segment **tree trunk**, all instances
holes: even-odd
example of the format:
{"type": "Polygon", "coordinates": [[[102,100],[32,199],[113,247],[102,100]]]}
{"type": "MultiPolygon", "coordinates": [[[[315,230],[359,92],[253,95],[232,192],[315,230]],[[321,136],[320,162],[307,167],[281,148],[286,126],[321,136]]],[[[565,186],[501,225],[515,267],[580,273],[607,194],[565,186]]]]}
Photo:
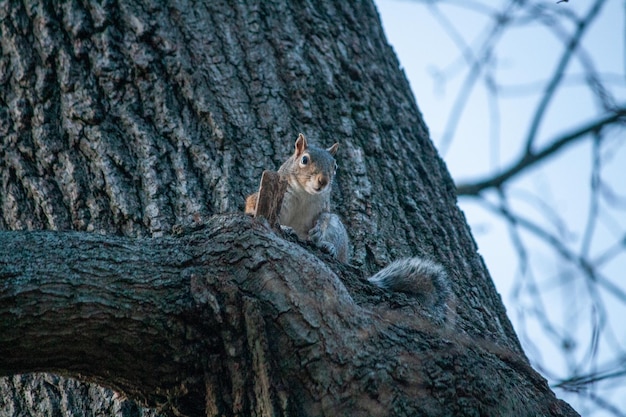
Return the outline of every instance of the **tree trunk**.
{"type": "MultiPolygon", "coordinates": [[[[391,48],[387,44],[371,1],[298,3],[278,0],[248,4],[228,2],[180,2],[167,6],[87,3],[8,2],[0,7],[0,180],[0,229],[19,231],[0,233],[0,373],[50,372],[100,384],[167,415],[573,415],[570,407],[556,399],[543,379],[530,368],[456,203],[454,186],[432,143],[391,48]],[[339,264],[305,243],[285,240],[260,222],[232,212],[242,211],[244,196],[256,190],[263,169],[276,169],[289,154],[299,131],[323,147],[339,141],[338,170],[333,196],[335,210],[344,218],[354,248],[350,267],[339,264]],[[457,305],[446,327],[435,325],[412,297],[373,289],[362,279],[397,257],[423,255],[442,263],[451,277],[457,305]],[[81,232],[29,232],[25,230],[72,230],[81,232]]],[[[151,415],[108,391],[53,376],[5,377],[0,413],[12,416],[36,413],[86,415],[90,406],[107,415],[151,415]]]]}

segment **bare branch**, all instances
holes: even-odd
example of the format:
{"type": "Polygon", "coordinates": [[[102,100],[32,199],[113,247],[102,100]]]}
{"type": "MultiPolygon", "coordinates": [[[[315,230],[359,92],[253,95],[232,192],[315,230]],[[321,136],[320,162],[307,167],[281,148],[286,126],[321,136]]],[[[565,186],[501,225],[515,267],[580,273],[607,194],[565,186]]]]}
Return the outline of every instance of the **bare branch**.
{"type": "MultiPolygon", "coordinates": [[[[495,205],[485,199],[479,197],[476,201],[489,210],[506,218],[511,225],[522,227],[545,242],[551,247],[564,259],[576,266],[585,273],[586,277],[591,281],[602,285],[618,299],[626,304],[626,292],[609,280],[599,274],[593,266],[593,262],[569,249],[559,237],[550,233],[531,220],[524,217],[521,214],[513,212],[506,204],[495,205]]],[[[518,236],[512,239],[515,242],[522,242],[518,236]]],[[[524,246],[520,243],[515,243],[517,249],[524,246]]],[[[520,253],[525,259],[527,256],[524,250],[520,253]]]]}
{"type": "Polygon", "coordinates": [[[489,178],[466,184],[459,184],[457,187],[457,195],[462,196],[466,195],[468,196],[477,195],[487,189],[501,186],[506,182],[514,177],[518,174],[557,154],[558,151],[567,146],[569,146],[586,137],[587,134],[598,132],[607,126],[623,121],[626,116],[626,107],[622,107],[589,123],[572,132],[555,139],[548,145],[537,152],[527,152],[515,161],[507,168],[503,169],[501,173],[489,178]]]}
{"type": "Polygon", "coordinates": [[[568,41],[564,52],[554,72],[552,78],[546,87],[545,91],[539,104],[535,110],[526,139],[526,154],[533,154],[533,147],[540,124],[547,112],[546,111],[550,102],[554,96],[561,81],[566,71],[565,71],[570,61],[577,49],[586,30],[590,25],[594,18],[597,17],[606,0],[597,0],[585,18],[579,21],[578,26],[575,32],[568,41]]]}

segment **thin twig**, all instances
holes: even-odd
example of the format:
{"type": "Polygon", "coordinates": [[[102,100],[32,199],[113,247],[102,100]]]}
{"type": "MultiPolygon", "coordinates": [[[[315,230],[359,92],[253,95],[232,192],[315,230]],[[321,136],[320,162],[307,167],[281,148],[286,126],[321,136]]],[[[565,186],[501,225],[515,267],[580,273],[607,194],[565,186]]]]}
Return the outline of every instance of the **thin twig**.
{"type": "Polygon", "coordinates": [[[599,131],[606,126],[611,125],[626,117],[626,107],[622,107],[587,124],[574,131],[554,140],[548,145],[537,152],[533,153],[526,153],[502,172],[489,178],[466,184],[459,184],[457,187],[457,195],[462,196],[474,196],[489,188],[496,188],[501,186],[508,180],[525,170],[532,167],[550,157],[555,155],[561,148],[571,145],[584,138],[587,134],[599,131]]]}
{"type": "Polygon", "coordinates": [[[565,73],[570,60],[576,51],[585,31],[590,25],[594,18],[598,15],[606,0],[597,0],[585,18],[579,21],[578,27],[575,32],[570,38],[564,52],[553,73],[553,77],[547,85],[543,96],[535,111],[526,140],[526,154],[532,154],[533,145],[536,138],[539,127],[544,117],[547,113],[547,109],[565,73]]]}

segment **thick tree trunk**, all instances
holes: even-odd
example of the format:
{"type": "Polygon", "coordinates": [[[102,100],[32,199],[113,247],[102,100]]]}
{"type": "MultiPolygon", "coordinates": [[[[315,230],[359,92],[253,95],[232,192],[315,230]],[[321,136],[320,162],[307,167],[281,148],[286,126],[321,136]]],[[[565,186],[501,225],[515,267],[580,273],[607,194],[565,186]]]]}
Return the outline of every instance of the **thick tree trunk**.
{"type": "MultiPolygon", "coordinates": [[[[395,56],[385,40],[372,2],[276,2],[176,2],[168,6],[87,2],[0,4],[0,228],[8,230],[77,230],[92,234],[3,232],[0,243],[0,369],[5,375],[43,370],[96,382],[169,413],[219,415],[380,415],[523,414],[572,415],[573,411],[555,399],[544,381],[530,369],[456,203],[453,183],[433,147],[395,56]],[[340,266],[311,248],[284,241],[257,222],[240,215],[210,216],[242,210],[244,196],[256,189],[262,170],[276,168],[289,154],[299,131],[322,146],[339,141],[339,169],[333,199],[348,228],[354,249],[351,267],[340,266]],[[453,320],[445,329],[436,328],[411,297],[375,291],[361,279],[397,257],[422,254],[441,262],[449,272],[457,302],[453,320]],[[186,231],[192,225],[208,225],[202,231],[186,231]],[[183,234],[167,237],[182,224],[183,234]]],[[[0,384],[6,394],[0,409],[6,415],[24,415],[21,387],[33,385],[28,378],[11,377],[0,384]]],[[[104,412],[136,416],[133,405],[102,405],[104,412]]],[[[36,376],[61,394],[68,395],[64,379],[36,376]]],[[[77,399],[92,389],[78,384],[77,399]]]]}

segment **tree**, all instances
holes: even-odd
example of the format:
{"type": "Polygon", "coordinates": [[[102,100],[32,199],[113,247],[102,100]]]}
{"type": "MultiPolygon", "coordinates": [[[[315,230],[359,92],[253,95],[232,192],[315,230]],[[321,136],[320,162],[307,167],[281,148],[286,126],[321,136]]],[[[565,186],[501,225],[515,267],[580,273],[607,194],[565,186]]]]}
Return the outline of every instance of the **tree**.
{"type": "MultiPolygon", "coordinates": [[[[528,364],[457,205],[454,185],[434,148],[394,54],[388,46],[372,3],[319,3],[202,4],[181,2],[167,6],[89,2],[9,4],[0,20],[2,54],[0,127],[3,138],[0,160],[2,231],[0,235],[0,372],[5,375],[47,371],[111,388],[165,415],[479,415],[576,415],[528,364]],[[255,189],[262,169],[279,165],[300,130],[318,144],[340,141],[340,167],[334,200],[349,229],[354,251],[352,265],[341,265],[309,245],[284,239],[261,222],[240,215],[244,196],[255,189]],[[433,321],[412,297],[372,289],[362,278],[393,259],[417,253],[437,259],[449,270],[456,299],[455,311],[444,326],[433,321]]],[[[47,395],[56,390],[61,398],[49,401],[49,415],[61,409],[80,414],[89,406],[121,415],[153,414],[128,403],[103,403],[112,393],[54,377],[36,375],[2,380],[7,415],[25,414],[24,390],[39,384],[47,395]],[[84,395],[92,388],[104,397],[84,395]]]]}

